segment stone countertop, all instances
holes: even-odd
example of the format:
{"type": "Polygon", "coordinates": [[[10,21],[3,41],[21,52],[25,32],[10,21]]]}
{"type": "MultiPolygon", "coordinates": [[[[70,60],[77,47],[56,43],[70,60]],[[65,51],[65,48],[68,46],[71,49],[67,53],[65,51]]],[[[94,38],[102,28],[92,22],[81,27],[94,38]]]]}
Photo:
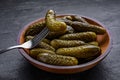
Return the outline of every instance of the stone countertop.
{"type": "Polygon", "coordinates": [[[17,37],[19,32],[23,26],[24,26],[30,22],[41,17],[44,17],[47,10],[51,9],[55,10],[57,14],[68,14],[66,13],[77,14],[87,16],[97,20],[103,24],[104,24],[111,34],[111,36],[113,43],[113,47],[111,51],[107,57],[101,62],[98,65],[91,69],[84,72],[73,74],[57,74],[46,72],[35,67],[28,63],[24,58],[18,51],[17,49],[13,50],[10,51],[3,54],[0,54],[0,80],[116,80],[120,79],[120,1],[118,0],[35,0],[37,1],[31,0],[0,0],[0,48],[3,48],[18,44],[17,43],[17,37]]]}

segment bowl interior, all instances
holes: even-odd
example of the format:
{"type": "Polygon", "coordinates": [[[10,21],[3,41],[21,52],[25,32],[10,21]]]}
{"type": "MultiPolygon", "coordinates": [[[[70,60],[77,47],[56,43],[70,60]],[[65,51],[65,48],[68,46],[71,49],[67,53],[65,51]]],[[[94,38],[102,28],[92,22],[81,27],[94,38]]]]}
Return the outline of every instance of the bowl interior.
{"type": "MultiPolygon", "coordinates": [[[[110,48],[111,44],[111,41],[109,32],[106,30],[106,33],[103,35],[97,35],[97,41],[99,42],[101,49],[101,55],[94,60],[91,61],[83,64],[78,65],[77,67],[83,67],[87,65],[91,64],[95,62],[97,62],[101,60],[107,55],[109,50],[110,50],[111,46],[110,48]]],[[[26,30],[30,27],[29,26],[34,24],[35,23],[40,22],[44,20],[44,18],[40,18],[42,19],[39,19],[30,23],[24,27],[21,31],[18,39],[18,43],[20,44],[24,43],[25,39],[24,38],[26,30]]],[[[34,59],[27,54],[29,54],[29,50],[25,49],[21,49],[22,51],[22,55],[30,61],[37,62],[38,66],[40,64],[41,66],[41,63],[41,62],[38,61],[34,59]]],[[[104,27],[105,28],[102,24],[95,20],[91,19],[87,17],[82,16],[88,23],[100,26],[100,27],[104,27]]],[[[61,18],[65,16],[69,16],[67,15],[59,15],[61,16],[57,16],[57,18],[61,18]]],[[[57,68],[74,68],[72,67],[60,67],[58,65],[57,68]]],[[[50,67],[52,66],[48,64],[46,64],[42,63],[44,66],[48,65],[46,66],[50,67]]],[[[53,65],[52,67],[54,67],[56,68],[56,66],[53,65]]]]}

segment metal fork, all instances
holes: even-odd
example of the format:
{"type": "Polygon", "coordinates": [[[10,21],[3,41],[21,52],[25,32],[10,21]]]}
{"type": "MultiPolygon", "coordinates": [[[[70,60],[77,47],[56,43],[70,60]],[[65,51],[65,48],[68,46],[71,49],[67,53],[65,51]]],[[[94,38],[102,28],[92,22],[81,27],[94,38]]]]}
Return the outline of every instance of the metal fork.
{"type": "Polygon", "coordinates": [[[46,37],[49,32],[48,28],[46,26],[41,32],[32,39],[20,45],[17,45],[9,47],[5,49],[1,49],[0,52],[0,54],[13,49],[19,48],[23,48],[30,49],[36,46],[40,41],[46,37]]]}

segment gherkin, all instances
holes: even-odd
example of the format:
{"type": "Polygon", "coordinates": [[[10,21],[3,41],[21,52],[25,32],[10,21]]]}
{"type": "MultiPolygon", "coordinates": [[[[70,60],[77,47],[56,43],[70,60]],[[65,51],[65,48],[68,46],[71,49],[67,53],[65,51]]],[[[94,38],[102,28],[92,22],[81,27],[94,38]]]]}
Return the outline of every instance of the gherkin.
{"type": "Polygon", "coordinates": [[[48,10],[48,12],[47,12],[45,17],[46,25],[50,31],[54,32],[65,31],[67,27],[66,23],[65,23],[61,21],[56,20],[56,15],[54,11],[52,10],[48,10]]]}
{"type": "Polygon", "coordinates": [[[66,19],[73,21],[77,21],[82,22],[88,24],[89,24],[84,18],[76,15],[72,15],[70,16],[65,16],[65,20],[66,19]]]}
{"type": "Polygon", "coordinates": [[[67,66],[71,66],[76,65],[78,64],[78,60],[74,57],[66,56],[58,55],[54,55],[47,53],[41,53],[37,56],[37,60],[47,63],[53,65],[67,66]]]}
{"type": "Polygon", "coordinates": [[[72,26],[72,27],[75,31],[82,32],[91,31],[96,33],[97,34],[102,34],[106,33],[106,30],[102,27],[97,25],[89,24],[77,21],[64,20],[64,22],[68,25],[72,26]]]}
{"type": "Polygon", "coordinates": [[[99,43],[96,41],[92,41],[94,42],[89,42],[88,44],[99,46],[99,43]]]}
{"type": "Polygon", "coordinates": [[[63,35],[67,32],[65,31],[61,31],[59,32],[49,32],[47,36],[46,37],[46,38],[51,40],[59,37],[62,35],[63,35]]]}
{"type": "Polygon", "coordinates": [[[60,39],[69,40],[81,40],[87,42],[96,41],[97,35],[93,32],[80,32],[80,33],[66,34],[60,37],[60,39]]]}
{"type": "Polygon", "coordinates": [[[94,56],[100,52],[100,47],[92,45],[83,45],[81,46],[75,47],[63,48],[59,48],[56,52],[56,54],[68,56],[71,56],[79,58],[87,58],[93,56],[94,56]]]}
{"type": "Polygon", "coordinates": [[[58,38],[63,35],[69,33],[74,33],[74,29],[70,26],[67,26],[66,30],[62,31],[54,32],[49,32],[47,36],[46,37],[46,38],[51,40],[57,38],[58,38]]]}
{"type": "Polygon", "coordinates": [[[54,48],[59,49],[57,48],[68,47],[73,47],[83,45],[85,44],[85,42],[78,40],[65,40],[55,39],[51,41],[51,44],[54,48]]]}
{"type": "Polygon", "coordinates": [[[25,34],[25,36],[31,35],[32,36],[37,35],[45,26],[45,21],[41,21],[43,22],[37,22],[31,25],[30,25],[25,34]]]}
{"type": "Polygon", "coordinates": [[[42,53],[46,53],[55,54],[55,52],[50,50],[39,48],[35,48],[30,50],[30,54],[29,55],[34,58],[36,58],[38,54],[42,53]]]}
{"type": "Polygon", "coordinates": [[[50,45],[44,42],[40,42],[38,46],[38,47],[49,50],[55,51],[55,48],[54,48],[50,45]]]}

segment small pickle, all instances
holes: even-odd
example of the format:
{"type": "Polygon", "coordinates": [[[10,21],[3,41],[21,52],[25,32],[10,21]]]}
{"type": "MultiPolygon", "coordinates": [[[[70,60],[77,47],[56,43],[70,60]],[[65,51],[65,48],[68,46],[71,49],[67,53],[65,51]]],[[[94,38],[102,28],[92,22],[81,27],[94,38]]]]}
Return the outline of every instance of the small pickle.
{"type": "Polygon", "coordinates": [[[31,49],[30,52],[30,56],[36,59],[38,54],[43,53],[47,53],[54,54],[56,53],[50,50],[39,48],[34,48],[36,49],[31,49]]]}
{"type": "Polygon", "coordinates": [[[48,12],[47,12],[45,17],[46,25],[50,31],[54,32],[65,31],[67,27],[66,23],[65,23],[61,21],[57,21],[56,19],[56,15],[54,11],[52,10],[48,10],[48,12]]]}
{"type": "Polygon", "coordinates": [[[73,33],[74,31],[74,30],[71,26],[67,26],[67,29],[65,31],[55,32],[49,32],[46,38],[51,40],[57,38],[58,38],[63,35],[67,33],[73,33]]]}
{"type": "Polygon", "coordinates": [[[102,34],[106,33],[106,30],[102,27],[97,25],[87,24],[82,22],[76,21],[64,20],[64,22],[68,25],[72,26],[73,29],[75,29],[75,31],[82,32],[91,31],[96,33],[97,34],[102,34]]]}
{"type": "Polygon", "coordinates": [[[77,21],[82,22],[88,24],[89,24],[84,18],[76,15],[72,15],[70,16],[66,16],[65,20],[66,19],[73,21],[77,21]]]}
{"type": "Polygon", "coordinates": [[[51,44],[54,48],[59,49],[57,48],[69,47],[73,47],[83,45],[85,44],[85,42],[78,40],[65,40],[55,39],[51,41],[51,44]]]}
{"type": "Polygon", "coordinates": [[[66,34],[60,37],[60,39],[69,40],[81,40],[87,42],[96,41],[97,36],[96,35],[94,32],[80,32],[80,33],[66,34]]]}
{"type": "Polygon", "coordinates": [[[90,42],[87,44],[96,45],[94,46],[99,46],[99,43],[96,41],[92,41],[94,42],[90,42]]]}
{"type": "Polygon", "coordinates": [[[92,60],[98,57],[98,55],[99,57],[101,53],[100,51],[97,55],[87,58],[86,58],[83,60],[87,62],[92,60]]]}
{"type": "Polygon", "coordinates": [[[25,35],[26,36],[30,35],[33,36],[38,34],[45,26],[45,22],[43,21],[41,22],[37,22],[30,26],[29,27],[26,32],[25,35]]]}
{"type": "Polygon", "coordinates": [[[56,52],[56,54],[68,56],[72,56],[78,58],[86,58],[94,56],[100,52],[100,47],[92,45],[84,45],[76,47],[64,48],[59,48],[56,52]]]}
{"type": "Polygon", "coordinates": [[[46,37],[46,38],[51,40],[59,37],[62,35],[63,35],[67,32],[66,31],[62,31],[60,32],[49,32],[47,36],[46,37]]]}
{"type": "Polygon", "coordinates": [[[44,42],[48,44],[50,44],[50,40],[49,40],[45,38],[41,41],[44,42]]]}
{"type": "Polygon", "coordinates": [[[66,66],[70,66],[77,65],[78,64],[78,60],[74,57],[66,56],[58,55],[54,55],[47,53],[40,53],[39,55],[38,53],[37,60],[50,64],[55,65],[66,66]]]}
{"type": "Polygon", "coordinates": [[[40,42],[38,45],[40,46],[38,47],[45,49],[55,51],[55,49],[50,45],[44,42],[40,42]]]}

